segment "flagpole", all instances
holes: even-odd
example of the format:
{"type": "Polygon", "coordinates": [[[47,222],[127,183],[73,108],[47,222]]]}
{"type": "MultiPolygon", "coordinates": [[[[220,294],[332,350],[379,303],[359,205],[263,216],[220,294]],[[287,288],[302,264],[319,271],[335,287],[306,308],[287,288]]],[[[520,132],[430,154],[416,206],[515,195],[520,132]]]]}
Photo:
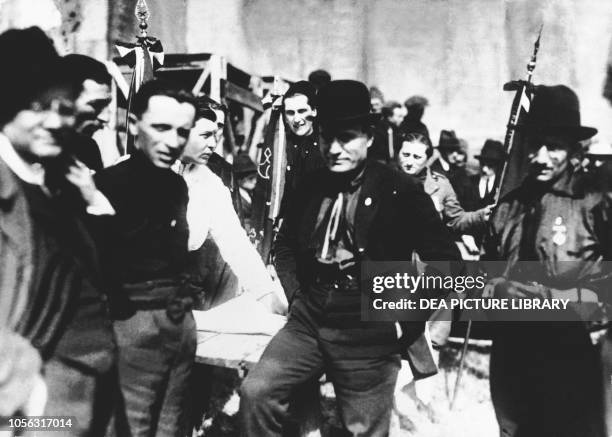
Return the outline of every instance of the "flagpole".
{"type": "MultiPolygon", "coordinates": [[[[495,180],[495,196],[494,205],[497,206],[501,196],[502,183],[506,175],[510,154],[514,145],[515,133],[522,108],[529,112],[530,100],[526,93],[531,92],[532,86],[531,82],[533,73],[536,66],[537,56],[539,49],[543,26],[541,25],[534,47],[532,55],[527,65],[527,78],[523,81],[512,81],[505,84],[503,90],[508,91],[516,90],[516,91],[507,128],[504,147],[506,155],[500,178],[495,180]]],[[[465,362],[472,325],[472,320],[468,320],[468,322],[457,376],[449,409],[453,409],[459,389],[459,386],[465,366],[465,362]]]]}
{"type": "Polygon", "coordinates": [[[133,70],[128,92],[127,99],[126,130],[127,132],[126,151],[130,154],[133,150],[133,139],[130,132],[129,125],[129,119],[133,98],[143,83],[154,78],[153,73],[155,69],[163,65],[164,58],[163,49],[159,40],[148,35],[148,21],[150,18],[150,12],[146,0],[138,0],[134,10],[134,14],[138,21],[139,35],[136,35],[136,43],[116,42],[116,47],[120,56],[133,70]]]}
{"type": "Polygon", "coordinates": [[[534,47],[532,55],[527,65],[527,79],[524,81],[513,81],[509,82],[504,85],[504,90],[509,91],[516,90],[516,91],[507,128],[504,147],[506,155],[500,178],[496,179],[495,196],[494,205],[497,205],[501,196],[502,183],[506,175],[510,154],[514,145],[514,139],[519,117],[523,108],[529,111],[530,100],[526,93],[531,90],[531,83],[533,72],[536,66],[537,56],[539,49],[543,26],[541,25],[534,47]]]}

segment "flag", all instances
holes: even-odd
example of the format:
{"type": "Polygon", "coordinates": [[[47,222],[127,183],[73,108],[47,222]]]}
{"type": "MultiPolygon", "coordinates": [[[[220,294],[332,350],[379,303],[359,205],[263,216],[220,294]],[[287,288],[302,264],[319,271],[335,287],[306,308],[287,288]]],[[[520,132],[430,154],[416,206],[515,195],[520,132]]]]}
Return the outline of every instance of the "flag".
{"type": "MultiPolygon", "coordinates": [[[[142,84],[154,78],[154,71],[163,65],[164,59],[164,55],[163,48],[160,41],[156,38],[148,36],[139,36],[136,43],[116,42],[116,47],[122,60],[133,69],[127,100],[127,104],[126,127],[129,121],[127,117],[130,113],[133,98],[140,88],[142,84]]],[[[127,145],[127,152],[130,153],[133,146],[129,129],[126,130],[128,134],[127,145]]]]}
{"type": "Polygon", "coordinates": [[[522,124],[529,111],[535,88],[530,82],[520,81],[512,81],[504,85],[504,91],[515,91],[512,107],[505,138],[504,147],[506,154],[506,159],[498,185],[497,190],[496,203],[503,199],[506,195],[521,185],[527,172],[529,151],[525,142],[525,137],[523,132],[519,128],[522,124]]]}
{"type": "Polygon", "coordinates": [[[272,111],[264,139],[264,143],[257,167],[257,182],[253,196],[252,228],[250,236],[265,263],[268,262],[275,232],[275,225],[279,214],[284,191],[285,179],[285,170],[287,165],[285,128],[280,107],[274,107],[272,111]]]}
{"type": "Polygon", "coordinates": [[[536,65],[537,55],[539,50],[543,27],[542,24],[535,42],[531,58],[527,65],[527,79],[508,82],[503,87],[504,91],[515,91],[515,95],[511,109],[504,145],[506,156],[500,180],[496,182],[496,189],[495,204],[499,203],[506,195],[520,186],[526,176],[529,163],[529,153],[524,133],[519,129],[529,112],[536,87],[530,82],[536,65]]]}

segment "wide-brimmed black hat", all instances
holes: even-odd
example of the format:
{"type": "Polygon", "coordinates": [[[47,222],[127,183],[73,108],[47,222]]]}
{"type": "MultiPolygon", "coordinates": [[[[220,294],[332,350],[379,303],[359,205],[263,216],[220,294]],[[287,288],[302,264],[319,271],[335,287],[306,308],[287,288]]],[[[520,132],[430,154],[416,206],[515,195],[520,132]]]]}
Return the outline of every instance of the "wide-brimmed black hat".
{"type": "Polygon", "coordinates": [[[349,124],[366,122],[373,124],[378,120],[378,116],[370,112],[370,96],[368,88],[362,82],[351,80],[337,80],[331,82],[322,88],[317,96],[318,104],[318,116],[319,122],[322,128],[345,126],[349,124]]]}
{"type": "Polygon", "coordinates": [[[444,150],[461,150],[461,145],[456,135],[454,130],[441,130],[438,144],[438,148],[444,150]]]}
{"type": "Polygon", "coordinates": [[[482,160],[499,162],[503,162],[506,158],[506,154],[502,143],[498,141],[490,139],[487,139],[484,144],[479,155],[474,156],[478,160],[482,160]]]}
{"type": "Polygon", "coordinates": [[[597,129],[581,125],[579,101],[577,95],[569,88],[563,85],[547,86],[542,85],[537,88],[524,124],[518,127],[530,136],[543,140],[551,139],[563,143],[570,143],[585,140],[597,134],[597,129]]]}

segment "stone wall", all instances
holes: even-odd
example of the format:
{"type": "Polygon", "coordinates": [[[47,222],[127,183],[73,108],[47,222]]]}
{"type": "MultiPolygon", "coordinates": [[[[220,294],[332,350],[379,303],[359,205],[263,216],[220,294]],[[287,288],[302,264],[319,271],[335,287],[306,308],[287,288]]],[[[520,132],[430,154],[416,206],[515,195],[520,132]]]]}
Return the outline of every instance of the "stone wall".
{"type": "Polygon", "coordinates": [[[266,75],[280,74],[290,79],[300,79],[316,68],[326,68],[337,78],[356,78],[380,87],[387,97],[402,101],[411,94],[422,94],[431,101],[424,120],[430,125],[434,138],[441,128],[450,128],[469,141],[472,151],[477,150],[487,137],[503,138],[512,98],[501,90],[507,80],[525,78],[525,70],[540,24],[544,25],[541,49],[534,78],[535,83],[564,83],[577,90],[582,102],[583,121],[601,129],[603,141],[612,141],[612,110],[602,94],[612,34],[612,2],[604,0],[328,0],[189,0],[187,19],[187,48],[191,51],[213,51],[226,55],[231,62],[244,69],[266,75]]]}
{"type": "MultiPolygon", "coordinates": [[[[541,49],[534,77],[536,83],[565,83],[578,91],[582,104],[583,121],[599,128],[605,141],[612,141],[612,109],[602,96],[612,37],[612,1],[605,0],[193,0],[147,0],[151,10],[150,32],[161,39],[167,52],[212,52],[224,55],[228,60],[244,70],[263,75],[279,74],[293,80],[303,78],[313,69],[325,68],[336,78],[356,78],[381,88],[387,98],[402,101],[412,94],[422,94],[431,101],[425,117],[435,138],[441,128],[455,129],[476,151],[487,137],[503,138],[511,100],[502,90],[503,83],[511,79],[522,78],[540,25],[544,25],[541,49]]],[[[103,58],[114,54],[111,42],[117,39],[131,41],[137,31],[133,11],[135,0],[0,0],[0,30],[22,21],[24,12],[43,11],[42,5],[54,1],[63,19],[62,28],[53,30],[67,51],[79,51],[103,58]]]]}

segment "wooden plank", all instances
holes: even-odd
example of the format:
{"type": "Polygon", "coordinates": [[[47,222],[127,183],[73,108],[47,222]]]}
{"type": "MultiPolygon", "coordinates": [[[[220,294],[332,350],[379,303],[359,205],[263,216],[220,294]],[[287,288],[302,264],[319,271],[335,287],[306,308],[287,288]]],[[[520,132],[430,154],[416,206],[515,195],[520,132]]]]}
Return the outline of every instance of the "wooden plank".
{"type": "Polygon", "coordinates": [[[250,91],[230,82],[226,82],[225,87],[225,97],[242,105],[252,109],[259,112],[263,112],[263,106],[260,99],[257,95],[250,91]]]}
{"type": "Polygon", "coordinates": [[[198,343],[195,362],[199,363],[230,368],[241,369],[250,367],[258,362],[265,348],[272,337],[267,335],[227,334],[198,331],[198,343]]]}

